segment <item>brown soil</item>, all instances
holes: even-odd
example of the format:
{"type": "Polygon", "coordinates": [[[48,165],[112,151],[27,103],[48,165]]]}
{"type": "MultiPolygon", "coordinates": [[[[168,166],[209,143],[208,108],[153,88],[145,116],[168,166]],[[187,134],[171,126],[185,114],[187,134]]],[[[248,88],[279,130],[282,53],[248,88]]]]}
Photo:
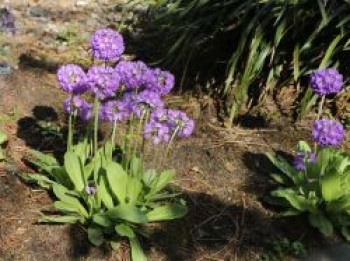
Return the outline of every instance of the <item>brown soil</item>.
{"type": "MultiPolygon", "coordinates": [[[[174,167],[178,173],[174,184],[180,188],[189,205],[190,213],[185,219],[164,224],[158,228],[149,242],[143,242],[150,260],[258,260],[262,254],[271,250],[271,241],[285,237],[294,240],[299,240],[309,247],[320,246],[333,243],[323,239],[318,233],[309,227],[304,218],[279,218],[277,210],[265,204],[263,199],[274,186],[267,175],[274,169],[263,154],[267,152],[280,152],[289,155],[299,139],[310,140],[311,121],[305,121],[297,125],[292,124],[289,117],[276,116],[269,124],[261,124],[260,117],[247,116],[242,119],[242,127],[236,127],[230,130],[219,127],[213,101],[206,97],[200,99],[172,96],[167,100],[172,106],[184,108],[196,118],[196,131],[192,138],[178,142],[171,152],[170,157],[157,167],[174,167]]],[[[0,178],[0,260],[127,260],[128,250],[125,246],[120,253],[112,252],[107,246],[101,249],[93,247],[88,243],[84,230],[80,227],[67,225],[40,225],[35,222],[40,215],[40,211],[50,209],[52,201],[48,192],[23,184],[17,176],[22,172],[33,172],[22,161],[30,148],[62,155],[64,148],[62,139],[53,133],[47,133],[47,123],[64,129],[65,120],[61,110],[61,104],[65,96],[58,88],[52,69],[56,67],[45,60],[40,62],[41,69],[35,68],[38,64],[29,59],[21,59],[18,65],[20,69],[15,71],[9,78],[0,77],[0,116],[1,128],[10,135],[7,150],[8,160],[1,165],[0,178]]],[[[31,45],[38,39],[26,38],[17,38],[16,58],[34,48],[37,50],[41,47],[31,45]]],[[[269,107],[270,103],[261,109],[281,116],[288,108],[269,107]]],[[[162,155],[163,148],[155,148],[152,155],[162,155]]],[[[349,142],[343,145],[346,150],[350,150],[349,142]]],[[[149,156],[149,162],[153,162],[153,157],[149,156]]]]}

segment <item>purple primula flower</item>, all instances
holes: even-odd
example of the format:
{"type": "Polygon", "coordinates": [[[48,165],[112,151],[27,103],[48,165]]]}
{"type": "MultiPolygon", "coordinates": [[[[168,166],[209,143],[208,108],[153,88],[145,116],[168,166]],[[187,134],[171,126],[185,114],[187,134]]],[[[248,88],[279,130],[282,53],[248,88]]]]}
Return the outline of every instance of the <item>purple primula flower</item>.
{"type": "Polygon", "coordinates": [[[148,89],[149,89],[158,93],[163,96],[164,95],[169,94],[169,93],[174,86],[175,82],[175,78],[174,77],[171,73],[167,71],[163,71],[158,68],[154,68],[156,69],[149,70],[147,78],[148,83],[147,84],[148,89]]]}
{"type": "Polygon", "coordinates": [[[95,194],[97,191],[97,189],[93,183],[89,183],[91,184],[87,184],[89,185],[85,187],[85,190],[86,194],[91,196],[95,195],[95,194]]]}
{"type": "Polygon", "coordinates": [[[111,29],[107,28],[105,29],[101,29],[95,32],[92,36],[90,40],[91,50],[92,48],[93,58],[106,61],[114,61],[119,60],[125,49],[123,37],[117,32],[111,29]]]}
{"type": "Polygon", "coordinates": [[[70,98],[66,99],[63,105],[64,109],[68,114],[72,114],[76,116],[79,116],[82,120],[86,122],[87,121],[91,118],[93,106],[89,103],[77,96],[72,97],[74,98],[70,98]]]}
{"type": "Polygon", "coordinates": [[[129,104],[123,101],[117,101],[113,100],[111,101],[105,102],[105,103],[101,105],[100,112],[100,117],[103,121],[104,120],[112,122],[125,120],[129,117],[130,113],[129,104]]]}
{"type": "Polygon", "coordinates": [[[164,105],[158,93],[147,90],[144,90],[134,97],[134,101],[132,105],[133,112],[138,116],[140,117],[146,113],[147,111],[151,112],[159,108],[162,108],[164,105]]]}
{"type": "Polygon", "coordinates": [[[323,147],[326,146],[339,146],[343,140],[345,136],[345,132],[342,124],[334,120],[324,118],[314,122],[313,133],[313,138],[319,145],[323,147]]]}
{"type": "Polygon", "coordinates": [[[300,152],[300,151],[296,153],[294,160],[294,164],[295,168],[299,171],[302,171],[306,170],[306,164],[311,163],[316,163],[316,161],[317,159],[315,154],[311,152],[300,152]]]}
{"type": "Polygon", "coordinates": [[[164,141],[165,142],[169,142],[171,137],[169,128],[167,124],[163,124],[155,121],[151,121],[147,123],[146,123],[144,127],[144,138],[148,139],[152,139],[154,144],[158,144],[164,141]]]}
{"type": "Polygon", "coordinates": [[[341,89],[343,85],[343,77],[336,69],[332,68],[325,68],[327,69],[323,69],[313,72],[310,79],[310,84],[312,89],[319,95],[324,96],[324,95],[338,93],[341,89]]]}
{"type": "Polygon", "coordinates": [[[193,133],[194,127],[194,121],[187,116],[184,112],[176,110],[168,110],[168,114],[169,120],[168,120],[170,128],[174,131],[172,132],[177,131],[179,137],[183,138],[188,137],[193,133]]]}
{"type": "Polygon", "coordinates": [[[15,35],[14,34],[16,33],[15,22],[15,18],[12,12],[7,8],[4,8],[0,10],[0,30],[1,30],[9,34],[15,35]]]}
{"type": "Polygon", "coordinates": [[[141,61],[121,61],[116,67],[115,69],[117,74],[120,76],[121,82],[127,89],[132,90],[140,88],[140,87],[144,86],[147,81],[146,77],[147,77],[149,69],[146,64],[141,61]]]}
{"type": "Polygon", "coordinates": [[[156,121],[162,123],[168,122],[168,110],[163,108],[159,108],[157,109],[151,113],[150,118],[151,121],[156,121]]]}
{"type": "Polygon", "coordinates": [[[87,74],[88,84],[90,88],[92,93],[101,100],[104,99],[115,96],[116,92],[118,89],[120,85],[120,80],[119,76],[115,73],[115,71],[112,67],[104,66],[92,66],[89,70],[87,74]]]}
{"type": "Polygon", "coordinates": [[[72,64],[68,64],[60,67],[57,73],[57,77],[60,87],[65,91],[69,93],[78,94],[84,93],[88,88],[87,81],[86,83],[87,78],[85,73],[81,67],[77,65],[72,64]]]}

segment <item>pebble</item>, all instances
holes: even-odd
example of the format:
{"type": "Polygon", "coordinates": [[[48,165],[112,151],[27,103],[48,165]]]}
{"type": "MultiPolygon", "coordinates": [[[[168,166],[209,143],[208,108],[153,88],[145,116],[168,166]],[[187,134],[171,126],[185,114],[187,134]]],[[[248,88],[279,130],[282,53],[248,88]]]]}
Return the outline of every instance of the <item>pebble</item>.
{"type": "Polygon", "coordinates": [[[75,5],[77,6],[75,7],[82,7],[86,6],[91,2],[87,0],[78,0],[75,5]]]}
{"type": "Polygon", "coordinates": [[[12,68],[11,67],[8,63],[4,62],[1,62],[0,65],[0,76],[8,75],[12,72],[12,68]]]}
{"type": "Polygon", "coordinates": [[[39,6],[34,6],[29,9],[29,14],[34,17],[47,17],[48,15],[48,11],[39,6]]]}

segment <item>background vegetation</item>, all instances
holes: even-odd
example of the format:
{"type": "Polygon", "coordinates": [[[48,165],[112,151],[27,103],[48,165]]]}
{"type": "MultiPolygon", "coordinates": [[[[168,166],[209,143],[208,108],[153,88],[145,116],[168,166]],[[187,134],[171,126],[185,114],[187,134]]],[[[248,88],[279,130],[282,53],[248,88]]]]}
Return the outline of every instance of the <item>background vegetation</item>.
{"type": "MultiPolygon", "coordinates": [[[[346,0],[312,0],[244,0],[183,0],[165,1],[153,1],[154,7],[152,11],[154,17],[151,29],[155,32],[149,35],[153,38],[161,37],[156,41],[157,45],[156,61],[167,65],[181,73],[183,79],[195,80],[205,86],[210,86],[206,91],[226,99],[226,111],[229,116],[230,122],[238,115],[262,103],[267,95],[272,94],[278,88],[291,85],[295,85],[297,106],[295,112],[297,117],[304,115],[316,103],[317,99],[307,87],[308,83],[303,81],[310,71],[320,68],[332,66],[339,67],[341,72],[345,71],[348,65],[346,59],[350,43],[349,33],[350,21],[350,2],[346,0]]],[[[191,82],[181,80],[181,86],[194,86],[191,82]]]]}

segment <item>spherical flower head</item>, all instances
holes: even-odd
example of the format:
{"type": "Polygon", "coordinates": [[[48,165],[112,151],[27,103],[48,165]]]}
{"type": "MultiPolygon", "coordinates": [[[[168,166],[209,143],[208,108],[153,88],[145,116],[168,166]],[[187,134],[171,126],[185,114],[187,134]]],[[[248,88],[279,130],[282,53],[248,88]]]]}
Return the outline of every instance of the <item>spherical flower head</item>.
{"type": "Polygon", "coordinates": [[[146,64],[141,61],[121,61],[116,67],[115,69],[117,74],[120,76],[121,82],[125,87],[126,88],[130,90],[134,90],[139,88],[145,85],[147,81],[146,77],[147,77],[149,69],[146,64]]]}
{"type": "Polygon", "coordinates": [[[327,69],[323,69],[313,72],[310,79],[310,84],[312,89],[319,95],[323,96],[325,95],[338,93],[341,89],[343,85],[343,77],[336,69],[332,68],[325,68],[327,69]]]}
{"type": "Polygon", "coordinates": [[[165,124],[154,121],[152,121],[152,120],[145,124],[144,129],[144,138],[147,139],[152,139],[154,145],[158,144],[162,142],[169,142],[171,137],[169,128],[167,124],[165,124]]]}
{"type": "Polygon", "coordinates": [[[167,71],[163,71],[158,68],[156,68],[152,70],[149,70],[147,77],[148,83],[147,82],[147,87],[151,90],[157,92],[162,96],[170,93],[171,89],[174,87],[175,82],[175,78],[171,73],[167,71]]]}
{"type": "Polygon", "coordinates": [[[152,91],[146,90],[145,90],[136,95],[136,96],[132,106],[133,107],[133,111],[136,115],[140,117],[146,113],[147,112],[151,112],[159,108],[163,108],[164,106],[163,102],[160,97],[158,93],[152,91]]]}
{"type": "Polygon", "coordinates": [[[115,96],[116,92],[120,85],[120,80],[119,76],[115,72],[115,71],[112,67],[104,66],[92,66],[89,70],[87,74],[88,84],[90,88],[92,93],[98,98],[102,100],[111,97],[115,96]]]}
{"type": "Polygon", "coordinates": [[[93,183],[89,183],[85,188],[85,191],[87,195],[91,196],[95,195],[95,194],[97,191],[97,189],[93,183]]]}
{"type": "Polygon", "coordinates": [[[306,170],[306,164],[312,163],[312,164],[316,163],[316,161],[317,159],[315,154],[311,152],[304,152],[298,151],[295,156],[294,160],[294,164],[295,168],[299,171],[303,171],[306,170]]]}
{"type": "Polygon", "coordinates": [[[72,97],[74,98],[70,98],[66,99],[63,105],[64,109],[68,114],[72,114],[76,116],[78,116],[85,122],[90,120],[92,114],[92,110],[93,106],[89,103],[77,96],[72,97]]]}
{"type": "Polygon", "coordinates": [[[79,94],[83,93],[88,89],[87,80],[86,74],[80,66],[73,64],[69,64],[61,66],[58,70],[57,75],[57,77],[58,81],[61,88],[66,92],[75,94],[79,94]]]}
{"type": "Polygon", "coordinates": [[[345,131],[342,124],[334,120],[324,118],[314,122],[313,131],[313,138],[321,147],[330,146],[334,146],[336,147],[340,145],[343,140],[345,136],[345,131]]]}
{"type": "Polygon", "coordinates": [[[181,138],[185,138],[190,136],[193,132],[194,128],[194,121],[187,116],[184,112],[177,110],[168,110],[168,114],[169,120],[168,120],[170,128],[171,128],[173,132],[177,132],[179,137],[181,138]]]}
{"type": "Polygon", "coordinates": [[[154,121],[162,123],[167,123],[169,118],[168,115],[168,110],[164,108],[159,108],[157,109],[151,113],[150,118],[151,121],[154,121]]]}
{"type": "Polygon", "coordinates": [[[100,118],[107,121],[112,122],[117,122],[125,120],[129,117],[130,113],[129,106],[126,102],[113,100],[111,101],[105,102],[105,103],[101,105],[100,112],[100,118]]]}
{"type": "Polygon", "coordinates": [[[105,61],[114,61],[119,60],[125,49],[123,37],[117,32],[108,28],[104,28],[106,29],[101,29],[95,32],[90,39],[90,43],[93,55],[93,58],[105,61]]]}
{"type": "Polygon", "coordinates": [[[15,25],[15,18],[13,14],[8,8],[4,8],[1,13],[1,9],[0,11],[0,29],[9,34],[15,34],[16,30],[15,25]]]}

